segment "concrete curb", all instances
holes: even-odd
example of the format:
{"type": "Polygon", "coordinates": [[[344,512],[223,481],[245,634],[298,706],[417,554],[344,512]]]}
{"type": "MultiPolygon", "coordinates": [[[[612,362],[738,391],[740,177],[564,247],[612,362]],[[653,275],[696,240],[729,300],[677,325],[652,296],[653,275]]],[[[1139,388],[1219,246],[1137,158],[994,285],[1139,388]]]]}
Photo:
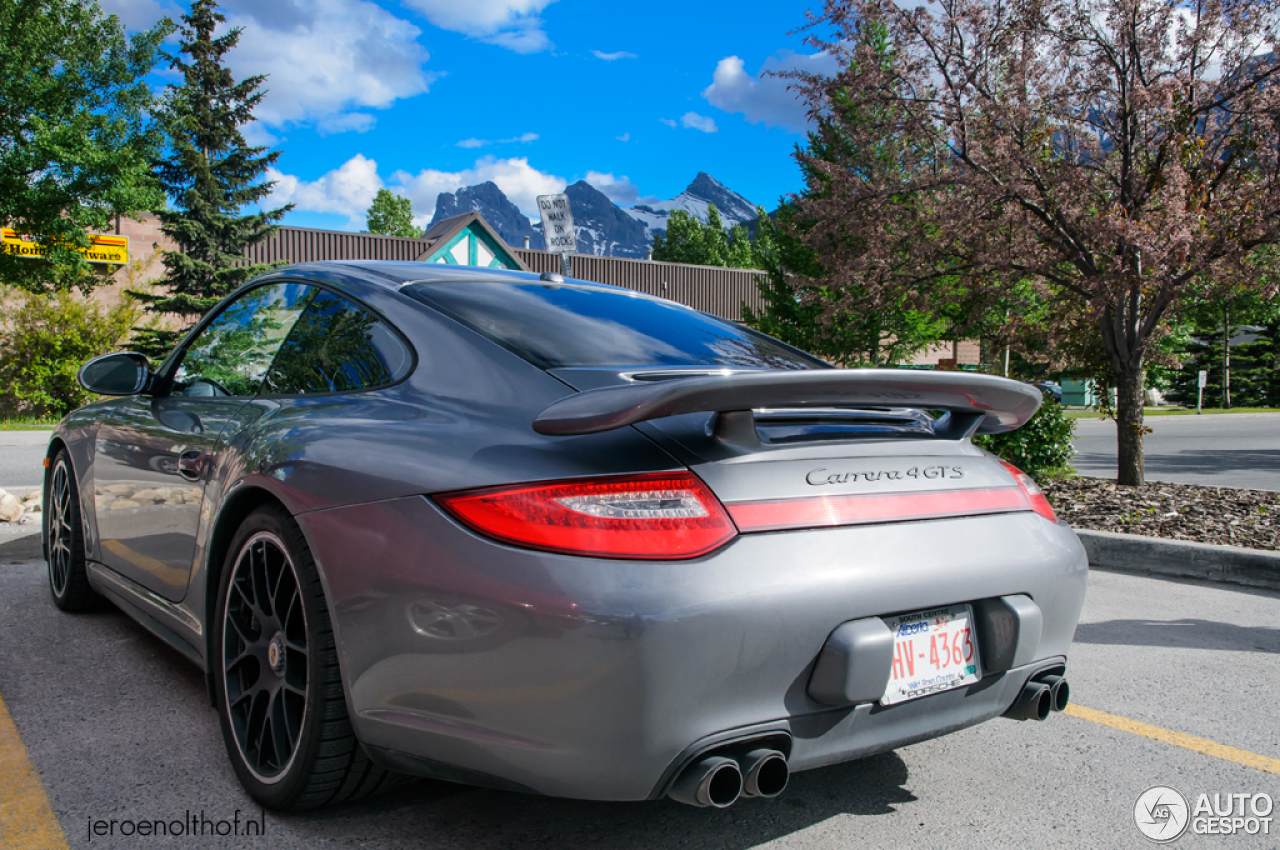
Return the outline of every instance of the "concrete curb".
{"type": "Polygon", "coordinates": [[[1196,579],[1280,591],[1280,552],[1199,543],[1108,532],[1076,529],[1076,533],[1086,550],[1091,567],[1148,573],[1181,578],[1196,579]]]}

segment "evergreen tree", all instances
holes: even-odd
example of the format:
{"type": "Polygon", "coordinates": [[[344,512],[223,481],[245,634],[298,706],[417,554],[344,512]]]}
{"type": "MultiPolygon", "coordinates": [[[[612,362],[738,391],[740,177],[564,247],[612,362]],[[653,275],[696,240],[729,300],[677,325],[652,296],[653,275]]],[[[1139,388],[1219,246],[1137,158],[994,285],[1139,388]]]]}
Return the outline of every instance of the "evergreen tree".
{"type": "Polygon", "coordinates": [[[904,308],[901,303],[871,310],[856,301],[841,301],[841,293],[826,285],[823,270],[815,252],[801,237],[804,227],[795,204],[784,202],[772,219],[761,212],[754,244],[757,266],[768,273],[756,282],[765,307],[759,313],[744,305],[743,322],[796,347],[842,365],[888,365],[901,362],[940,338],[946,326],[945,320],[904,308]]]}
{"type": "MultiPolygon", "coordinates": [[[[195,0],[188,14],[184,15],[179,53],[167,57],[184,82],[168,91],[162,117],[170,138],[167,156],[158,163],[157,173],[174,208],[157,211],[164,233],[176,243],[177,250],[164,253],[166,295],[137,294],[151,312],[174,317],[188,326],[241,284],[268,269],[269,265],[245,263],[245,250],[269,237],[291,206],[244,215],[241,210],[266,198],[274,184],[259,179],[278,158],[280,152],[246,144],[240,128],[253,119],[253,111],[266,93],[260,88],[266,77],[253,76],[237,82],[223,63],[223,56],[237,45],[240,27],[214,38],[215,28],[225,20],[213,0],[195,0]]],[[[144,328],[135,335],[134,345],[148,355],[159,356],[173,347],[183,331],[144,328]]]]}
{"type": "Polygon", "coordinates": [[[389,190],[383,188],[378,190],[366,214],[367,224],[367,232],[406,238],[418,238],[421,234],[421,230],[413,225],[412,220],[413,215],[410,199],[393,193],[389,190]]]}
{"type": "MultiPolygon", "coordinates": [[[[847,128],[867,123],[867,110],[851,104],[846,92],[834,91],[828,112],[819,115],[805,145],[796,144],[795,154],[806,188],[802,194],[783,203],[768,226],[777,245],[775,262],[763,266],[770,274],[758,284],[765,306],[762,313],[744,310],[744,321],[795,346],[843,365],[888,365],[900,362],[940,339],[950,323],[947,318],[908,307],[908,296],[880,297],[864,282],[843,281],[834,286],[810,235],[817,223],[800,211],[809,202],[830,197],[833,172],[839,169],[870,169],[881,164],[911,161],[902,154],[910,142],[888,135],[869,145],[854,142],[847,128]]],[[[872,62],[886,63],[892,55],[892,48],[883,28],[871,24],[860,33],[861,42],[869,46],[872,62]]],[[[827,239],[847,250],[862,251],[867,246],[839,235],[827,239]]]]}
{"type": "Polygon", "coordinates": [[[1174,351],[1181,360],[1181,368],[1171,375],[1170,399],[1191,408],[1196,405],[1199,393],[1198,372],[1207,371],[1203,402],[1206,407],[1258,407],[1279,405],[1280,374],[1277,370],[1277,354],[1280,347],[1280,306],[1272,299],[1263,298],[1252,292],[1240,292],[1231,296],[1208,298],[1185,304],[1176,319],[1185,326],[1185,342],[1174,351]]]}
{"type": "MultiPolygon", "coordinates": [[[[711,203],[708,209],[708,221],[705,225],[685,210],[674,210],[668,218],[666,232],[655,234],[653,245],[653,260],[686,264],[738,268],[763,268],[756,245],[746,227],[739,223],[726,231],[718,209],[711,203]]],[[[764,216],[763,209],[757,208],[757,216],[764,216]]]]}

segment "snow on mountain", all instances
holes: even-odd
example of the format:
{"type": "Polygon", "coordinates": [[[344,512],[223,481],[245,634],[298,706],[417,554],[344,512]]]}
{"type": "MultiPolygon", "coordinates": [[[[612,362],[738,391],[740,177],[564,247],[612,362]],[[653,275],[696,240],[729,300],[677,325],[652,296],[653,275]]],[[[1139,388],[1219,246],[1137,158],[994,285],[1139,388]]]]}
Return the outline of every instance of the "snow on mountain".
{"type": "Polygon", "coordinates": [[[665,230],[667,219],[672,212],[679,209],[689,213],[704,223],[708,221],[710,205],[715,205],[725,226],[729,227],[739,223],[746,224],[756,219],[756,209],[747,199],[729,189],[706,173],[700,172],[683,192],[673,199],[648,205],[637,205],[627,212],[646,226],[650,234],[665,230]]]}
{"type": "MultiPolygon", "coordinates": [[[[651,240],[644,225],[634,219],[602,193],[584,180],[566,187],[565,193],[568,197],[574,221],[578,244],[578,253],[602,256],[645,258],[651,240]]],[[[533,227],[540,230],[540,222],[533,227]]]]}
{"type": "MultiPolygon", "coordinates": [[[[677,209],[686,211],[705,223],[708,219],[709,206],[714,203],[726,228],[741,223],[749,226],[756,220],[756,210],[752,203],[701,171],[683,192],[671,200],[623,209],[586,181],[579,181],[566,188],[577,232],[579,253],[636,258],[644,258],[652,244],[654,234],[665,231],[669,215],[677,209]]],[[[444,218],[475,210],[481,213],[510,246],[523,248],[525,235],[531,237],[531,247],[541,249],[545,246],[540,223],[531,223],[493,182],[485,183],[439,195],[432,224],[444,218]]]]}

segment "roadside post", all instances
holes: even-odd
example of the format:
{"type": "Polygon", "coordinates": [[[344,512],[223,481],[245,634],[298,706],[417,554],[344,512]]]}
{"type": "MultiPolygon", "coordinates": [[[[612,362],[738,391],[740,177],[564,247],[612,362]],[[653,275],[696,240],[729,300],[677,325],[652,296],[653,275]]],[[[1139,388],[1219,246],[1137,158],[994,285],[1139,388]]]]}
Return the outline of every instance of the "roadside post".
{"type": "Polygon", "coordinates": [[[564,194],[536,196],[542,222],[547,251],[560,254],[562,274],[566,277],[572,276],[572,270],[569,258],[570,254],[577,253],[576,234],[568,197],[564,194]]]}
{"type": "Polygon", "coordinates": [[[1203,396],[1203,392],[1207,384],[1207,370],[1200,370],[1198,374],[1198,389],[1197,414],[1201,414],[1203,396]]]}

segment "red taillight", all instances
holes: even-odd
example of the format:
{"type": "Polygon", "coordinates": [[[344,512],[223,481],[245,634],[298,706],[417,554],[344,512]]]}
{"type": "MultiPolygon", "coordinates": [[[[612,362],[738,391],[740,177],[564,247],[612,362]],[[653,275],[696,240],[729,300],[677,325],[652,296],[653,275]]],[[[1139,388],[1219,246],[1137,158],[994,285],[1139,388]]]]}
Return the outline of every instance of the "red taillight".
{"type": "Polygon", "coordinates": [[[1027,497],[1034,512],[1052,522],[1057,523],[1057,517],[1051,505],[1041,489],[1033,479],[1011,463],[1001,460],[1001,464],[1009,471],[1027,497]]]}
{"type": "Polygon", "coordinates": [[[711,551],[731,540],[738,531],[715,496],[700,479],[689,473],[656,473],[650,474],[552,482],[435,495],[435,500],[460,521],[481,534],[520,546],[572,554],[629,559],[675,559],[695,557],[711,551]]]}

